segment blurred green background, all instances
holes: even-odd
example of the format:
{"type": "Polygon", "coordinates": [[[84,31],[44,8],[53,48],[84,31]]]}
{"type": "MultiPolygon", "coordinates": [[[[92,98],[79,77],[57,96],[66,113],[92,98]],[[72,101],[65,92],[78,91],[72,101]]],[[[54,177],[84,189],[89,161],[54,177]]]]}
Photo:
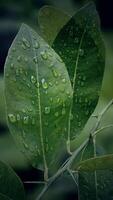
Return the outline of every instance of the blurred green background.
{"type": "MultiPolygon", "coordinates": [[[[1,0],[0,3],[0,160],[3,160],[11,165],[19,175],[23,181],[36,181],[42,178],[42,172],[36,170],[29,166],[29,164],[22,154],[19,151],[15,145],[13,140],[8,130],[6,121],[5,110],[4,92],[3,75],[4,65],[8,50],[22,22],[24,22],[30,25],[38,31],[38,12],[41,7],[45,5],[52,5],[56,7],[61,8],[67,13],[71,13],[77,12],[75,11],[90,0],[18,0],[20,1],[12,0],[1,0]]],[[[113,64],[113,13],[112,0],[94,0],[95,3],[100,16],[101,22],[101,26],[106,46],[107,52],[107,61],[108,65],[112,66],[113,64]]],[[[67,200],[70,199],[75,199],[77,198],[76,194],[76,190],[74,191],[75,186],[68,176],[58,180],[58,183],[53,187],[51,193],[51,198],[48,191],[48,197],[44,198],[48,200],[53,199],[54,193],[55,195],[54,200],[59,198],[67,200]]],[[[39,190],[41,188],[36,184],[25,184],[25,187],[28,193],[28,200],[33,199],[37,192],[36,193],[37,186],[39,190]]]]}

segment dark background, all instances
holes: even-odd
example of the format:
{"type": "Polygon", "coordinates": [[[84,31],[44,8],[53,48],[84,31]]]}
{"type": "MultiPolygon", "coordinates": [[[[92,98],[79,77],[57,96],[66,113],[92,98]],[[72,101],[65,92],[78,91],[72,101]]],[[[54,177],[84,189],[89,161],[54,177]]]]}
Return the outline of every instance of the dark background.
{"type": "MultiPolygon", "coordinates": [[[[79,7],[85,3],[89,1],[87,0],[84,1],[80,0],[21,0],[17,1],[2,0],[0,2],[0,72],[3,72],[4,60],[5,62],[6,55],[11,43],[15,36],[18,30],[18,28],[21,22],[33,23],[36,25],[38,24],[37,15],[39,8],[46,4],[54,5],[58,7],[62,7],[65,11],[70,12],[79,7]]],[[[112,30],[113,28],[113,1],[111,0],[95,0],[96,6],[100,16],[102,29],[106,31],[112,30]]]]}

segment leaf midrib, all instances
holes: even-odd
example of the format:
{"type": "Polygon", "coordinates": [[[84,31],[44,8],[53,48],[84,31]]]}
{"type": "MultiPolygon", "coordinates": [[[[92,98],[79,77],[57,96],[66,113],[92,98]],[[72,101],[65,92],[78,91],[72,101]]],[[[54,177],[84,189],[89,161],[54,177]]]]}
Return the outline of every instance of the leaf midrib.
{"type": "MultiPolygon", "coordinates": [[[[37,92],[38,102],[39,114],[39,118],[40,130],[39,134],[40,133],[41,146],[42,150],[43,157],[44,167],[45,171],[48,167],[47,166],[47,164],[45,152],[44,144],[43,135],[42,120],[42,110],[41,103],[40,99],[41,101],[40,93],[40,89],[41,88],[37,87],[37,92]]],[[[35,63],[36,69],[36,78],[39,83],[39,76],[38,63],[35,63]]],[[[31,40],[32,44],[32,47],[34,45],[32,35],[30,31],[28,30],[31,40]]],[[[37,57],[37,54],[34,48],[33,47],[33,52],[35,57],[37,57]]]]}
{"type": "MultiPolygon", "coordinates": [[[[75,84],[76,80],[76,77],[78,66],[80,54],[80,50],[82,46],[82,44],[86,30],[86,25],[85,27],[81,37],[78,49],[76,60],[75,66],[75,70],[73,79],[72,84],[73,82],[72,86],[73,92],[74,95],[75,84]]],[[[71,132],[71,114],[73,106],[73,99],[72,101],[70,111],[68,125],[68,140],[67,140],[70,146],[70,141],[71,135],[70,136],[71,132]]],[[[69,153],[70,151],[70,147],[69,148],[69,153]]]]}

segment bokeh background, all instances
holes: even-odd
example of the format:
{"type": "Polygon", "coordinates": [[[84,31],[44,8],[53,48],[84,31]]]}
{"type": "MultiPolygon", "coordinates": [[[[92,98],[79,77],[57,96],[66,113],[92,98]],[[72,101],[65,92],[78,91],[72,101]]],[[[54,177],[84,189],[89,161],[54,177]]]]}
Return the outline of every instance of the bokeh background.
{"type": "MultiPolygon", "coordinates": [[[[9,163],[21,178],[23,182],[30,181],[37,181],[42,179],[42,172],[36,170],[32,168],[24,157],[19,151],[15,145],[11,136],[9,133],[6,122],[5,111],[4,92],[3,75],[4,65],[8,50],[22,22],[26,23],[38,30],[38,12],[41,7],[45,5],[52,5],[56,7],[61,8],[68,13],[72,13],[74,12],[83,5],[90,0],[18,0],[20,1],[14,0],[0,0],[0,160],[4,160],[5,162],[9,163]]],[[[95,3],[100,16],[101,23],[101,27],[106,46],[109,53],[109,59],[111,59],[111,63],[113,64],[112,56],[113,58],[113,0],[94,0],[95,3]]],[[[69,176],[66,176],[62,178],[61,177],[48,193],[45,199],[48,200],[57,199],[66,200],[77,199],[77,197],[75,185],[72,180],[70,180],[69,176]]],[[[27,194],[29,200],[34,199],[37,194],[37,190],[39,191],[42,186],[35,183],[29,184],[31,183],[24,183],[27,194]]]]}

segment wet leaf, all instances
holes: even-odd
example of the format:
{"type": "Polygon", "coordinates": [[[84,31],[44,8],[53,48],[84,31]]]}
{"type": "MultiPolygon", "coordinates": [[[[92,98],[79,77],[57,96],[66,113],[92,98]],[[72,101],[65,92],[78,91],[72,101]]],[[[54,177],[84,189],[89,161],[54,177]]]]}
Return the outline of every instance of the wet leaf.
{"type": "Polygon", "coordinates": [[[59,154],[60,149],[65,147],[65,140],[67,137],[67,127],[69,115],[70,106],[72,97],[72,90],[71,85],[67,71],[64,64],[61,59],[47,43],[34,31],[26,25],[22,25],[22,26],[9,51],[5,66],[5,94],[7,110],[8,125],[11,132],[20,148],[30,161],[33,166],[37,168],[44,169],[47,173],[47,169],[56,166],[57,161],[57,157],[59,154]]]}
{"type": "Polygon", "coordinates": [[[78,177],[79,189],[79,196],[80,200],[84,199],[90,200],[95,199],[93,200],[100,199],[102,200],[107,199],[112,200],[113,188],[112,189],[113,179],[113,154],[99,157],[92,158],[88,160],[83,161],[79,164],[78,171],[79,179],[78,177]]]}
{"type": "Polygon", "coordinates": [[[18,176],[15,173],[9,166],[4,163],[0,161],[0,199],[7,200],[20,200],[20,199],[24,200],[25,198],[24,188],[22,183],[18,176]]]}
{"type": "Polygon", "coordinates": [[[105,58],[105,53],[104,46],[100,31],[100,27],[99,18],[97,12],[93,3],[90,3],[84,7],[77,12],[61,30],[57,36],[53,44],[53,47],[57,53],[61,56],[67,67],[69,75],[71,80],[74,93],[73,103],[71,111],[71,116],[73,116],[69,118],[69,123],[70,129],[68,138],[74,139],[80,133],[97,104],[102,81],[104,68],[105,58]]]}

